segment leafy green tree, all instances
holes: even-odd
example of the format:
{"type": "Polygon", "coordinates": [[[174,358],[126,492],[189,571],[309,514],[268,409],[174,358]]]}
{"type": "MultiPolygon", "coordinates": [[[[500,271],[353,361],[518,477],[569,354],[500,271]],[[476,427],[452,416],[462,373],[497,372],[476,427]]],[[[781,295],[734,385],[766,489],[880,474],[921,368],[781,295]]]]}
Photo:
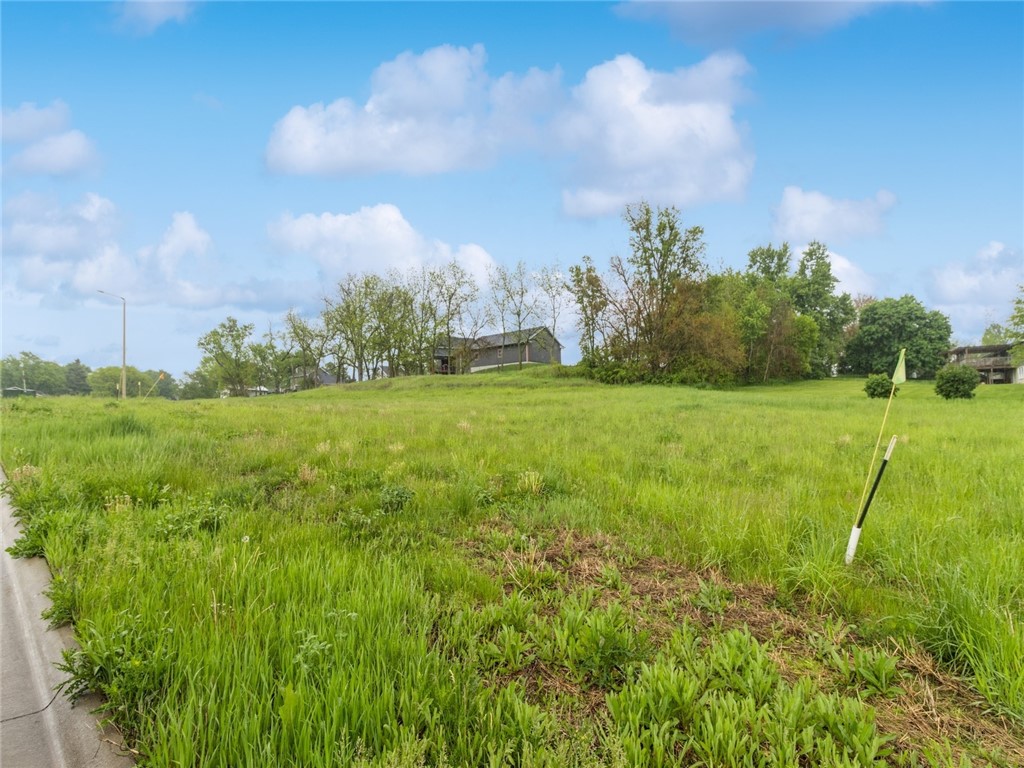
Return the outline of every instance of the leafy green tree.
{"type": "Polygon", "coordinates": [[[309,321],[301,317],[293,310],[289,310],[285,318],[286,333],[295,352],[295,369],[302,378],[300,386],[303,390],[319,386],[320,380],[318,374],[327,352],[329,341],[325,328],[321,320],[309,321]]]}
{"type": "Polygon", "coordinates": [[[630,231],[630,255],[625,258],[616,256],[611,259],[607,277],[600,275],[587,257],[582,266],[571,267],[569,288],[578,306],[584,356],[594,366],[611,366],[611,375],[602,378],[615,381],[671,377],[680,340],[671,338],[685,322],[678,313],[700,305],[674,299],[679,282],[700,283],[705,277],[703,230],[699,227],[683,229],[679,211],[673,207],[653,209],[649,204],[642,202],[626,207],[623,217],[630,231]]]}
{"type": "Polygon", "coordinates": [[[858,331],[847,344],[844,356],[844,366],[849,371],[862,374],[890,372],[895,365],[901,348],[906,347],[906,366],[908,373],[924,378],[931,378],[944,363],[950,344],[952,329],[948,318],[939,311],[928,311],[914,296],[906,295],[898,299],[883,299],[867,305],[861,312],[858,331]]]}
{"type": "Polygon", "coordinates": [[[219,375],[212,358],[204,357],[197,368],[193,371],[185,373],[180,390],[180,396],[184,399],[206,399],[219,397],[220,391],[219,375]]]}
{"type": "Polygon", "coordinates": [[[0,378],[3,388],[13,387],[22,388],[42,394],[51,395],[59,395],[67,392],[65,370],[57,363],[43,360],[31,352],[21,352],[18,356],[10,355],[4,358],[0,367],[0,378]]]}
{"type": "Polygon", "coordinates": [[[271,327],[263,337],[263,342],[249,342],[249,354],[252,362],[253,382],[273,392],[284,392],[290,384],[291,372],[295,364],[296,356],[293,349],[290,336],[284,333],[278,334],[271,327]]]}
{"type": "Polygon", "coordinates": [[[65,383],[65,389],[68,394],[77,395],[88,395],[91,391],[88,381],[88,376],[91,371],[89,367],[81,363],[80,359],[76,359],[71,363],[64,365],[65,383]]]}
{"type": "Polygon", "coordinates": [[[584,361],[594,361],[599,347],[598,334],[602,332],[602,323],[608,304],[603,281],[596,269],[590,256],[585,255],[582,260],[582,265],[573,265],[569,267],[569,276],[568,289],[577,307],[578,327],[581,333],[580,342],[581,351],[584,361]]]}
{"type": "Polygon", "coordinates": [[[1005,326],[999,323],[991,323],[983,332],[981,340],[981,345],[995,345],[1007,343],[1013,343],[1014,339],[1011,330],[1005,326]]]}
{"type": "Polygon", "coordinates": [[[254,328],[253,324],[240,324],[234,317],[230,316],[214,329],[202,336],[197,343],[199,348],[208,356],[216,368],[221,385],[233,396],[244,396],[253,374],[253,362],[249,342],[249,338],[254,328]]]}
{"type": "Polygon", "coordinates": [[[372,304],[381,286],[381,278],[374,274],[359,275],[351,274],[337,284],[337,296],[325,299],[324,324],[340,359],[342,349],[346,352],[354,371],[354,378],[360,381],[371,377],[380,364],[375,355],[376,347],[374,336],[376,325],[372,304]]]}
{"type": "Polygon", "coordinates": [[[673,381],[690,384],[708,383],[722,385],[733,383],[743,371],[745,361],[738,314],[728,301],[728,280],[721,276],[712,276],[705,280],[683,279],[678,281],[670,302],[666,338],[669,365],[666,377],[673,381]]]}
{"type": "MultiPolygon", "coordinates": [[[[430,273],[431,292],[436,308],[437,335],[448,352],[450,373],[460,373],[468,371],[469,361],[467,357],[468,350],[460,350],[455,338],[460,328],[477,316],[473,311],[480,297],[480,288],[471,274],[454,260],[430,273]]],[[[459,335],[469,336],[461,332],[459,335]]]]}
{"type": "Polygon", "coordinates": [[[794,310],[813,319],[818,327],[818,338],[811,355],[810,366],[810,376],[821,378],[832,374],[839,362],[845,345],[845,329],[858,317],[853,302],[848,293],[837,294],[835,290],[838,279],[833,275],[826,245],[816,241],[810,244],[799,260],[796,271],[790,281],[794,310]]]}
{"type": "Polygon", "coordinates": [[[490,278],[493,306],[503,334],[511,331],[517,340],[518,366],[522,368],[523,360],[524,336],[523,331],[537,319],[537,303],[534,295],[532,279],[523,262],[519,261],[513,269],[498,264],[490,271],[490,278]]]}
{"type": "Polygon", "coordinates": [[[1008,321],[1008,335],[1007,342],[1015,345],[1011,350],[1011,357],[1014,364],[1018,365],[1024,363],[1024,285],[1018,286],[1019,293],[1014,302],[1014,309],[1008,321]]]}

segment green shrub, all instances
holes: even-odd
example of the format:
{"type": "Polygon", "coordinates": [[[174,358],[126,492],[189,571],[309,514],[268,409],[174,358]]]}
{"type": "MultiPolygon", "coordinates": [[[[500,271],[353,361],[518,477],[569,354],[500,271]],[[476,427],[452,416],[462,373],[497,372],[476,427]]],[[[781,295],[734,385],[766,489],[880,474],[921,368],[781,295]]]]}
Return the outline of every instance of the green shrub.
{"type": "Polygon", "coordinates": [[[895,395],[899,390],[898,386],[893,391],[893,382],[886,373],[869,375],[865,384],[864,390],[869,398],[888,398],[891,392],[895,395]]]}
{"type": "Polygon", "coordinates": [[[980,382],[980,375],[976,369],[968,366],[950,364],[939,370],[936,376],[936,383],[935,387],[936,393],[946,399],[954,399],[959,398],[968,399],[974,397],[974,391],[980,382]]]}

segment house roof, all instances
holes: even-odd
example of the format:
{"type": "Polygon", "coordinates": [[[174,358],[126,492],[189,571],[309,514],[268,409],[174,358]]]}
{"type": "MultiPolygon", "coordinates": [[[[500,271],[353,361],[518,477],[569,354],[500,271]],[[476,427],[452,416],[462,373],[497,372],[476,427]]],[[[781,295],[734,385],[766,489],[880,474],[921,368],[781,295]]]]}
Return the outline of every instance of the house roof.
{"type": "MultiPolygon", "coordinates": [[[[482,336],[477,341],[478,348],[490,348],[512,346],[527,343],[535,338],[542,332],[546,333],[554,338],[549,329],[544,326],[540,326],[511,332],[494,334],[482,336]]],[[[555,338],[555,343],[559,344],[559,348],[563,346],[555,338]]]]}
{"type": "Polygon", "coordinates": [[[1008,343],[1000,343],[1002,344],[978,345],[960,346],[949,350],[948,354],[967,353],[986,353],[1005,354],[1015,345],[1008,343]]]}

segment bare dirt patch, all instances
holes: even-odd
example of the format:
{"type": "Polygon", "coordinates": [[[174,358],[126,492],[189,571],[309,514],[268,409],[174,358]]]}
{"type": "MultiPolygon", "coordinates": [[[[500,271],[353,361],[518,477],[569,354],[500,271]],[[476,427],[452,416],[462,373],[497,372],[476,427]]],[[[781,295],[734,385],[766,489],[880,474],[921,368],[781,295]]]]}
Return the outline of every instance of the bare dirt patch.
{"type": "MultiPolygon", "coordinates": [[[[949,757],[958,764],[964,752],[983,764],[1002,766],[1024,765],[1024,730],[1020,723],[994,713],[980,695],[921,649],[890,642],[889,647],[877,650],[896,658],[898,683],[884,694],[868,690],[829,661],[829,652],[849,661],[854,648],[869,646],[838,617],[818,612],[805,600],[787,595],[782,599],[773,585],[735,582],[716,569],[695,570],[657,557],[634,558],[613,538],[564,529],[548,530],[527,537],[503,521],[489,521],[463,544],[472,561],[501,580],[507,594],[524,589],[523,572],[555,574],[551,588],[568,593],[587,588],[594,590],[596,607],[618,600],[638,617],[638,630],[647,632],[655,645],[666,639],[677,626],[687,620],[712,634],[743,627],[764,646],[783,678],[791,682],[812,674],[821,688],[864,698],[875,709],[878,728],[894,738],[890,745],[895,754],[925,748],[936,743],[949,745],[949,757]]],[[[517,680],[533,700],[550,699],[551,694],[577,701],[570,709],[577,716],[604,710],[604,691],[569,681],[561,671],[536,661],[513,674],[499,677],[497,685],[517,680]]]]}

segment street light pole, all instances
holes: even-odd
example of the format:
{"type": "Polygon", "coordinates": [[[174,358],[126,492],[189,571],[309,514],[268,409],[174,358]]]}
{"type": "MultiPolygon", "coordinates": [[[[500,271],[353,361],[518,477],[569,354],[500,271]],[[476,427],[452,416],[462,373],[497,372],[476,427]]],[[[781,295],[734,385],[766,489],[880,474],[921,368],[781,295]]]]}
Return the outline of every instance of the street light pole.
{"type": "Polygon", "coordinates": [[[126,392],[126,298],[98,289],[99,293],[122,300],[122,359],[120,389],[120,399],[125,400],[127,395],[126,392]]]}

